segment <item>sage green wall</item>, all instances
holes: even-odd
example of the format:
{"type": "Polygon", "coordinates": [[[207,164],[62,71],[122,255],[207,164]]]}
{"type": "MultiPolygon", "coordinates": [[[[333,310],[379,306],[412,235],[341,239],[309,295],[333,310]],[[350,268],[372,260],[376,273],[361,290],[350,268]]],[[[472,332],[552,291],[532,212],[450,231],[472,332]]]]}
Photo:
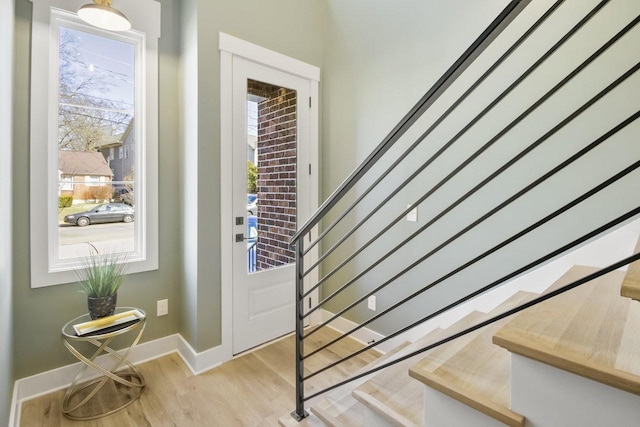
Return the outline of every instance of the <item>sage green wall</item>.
{"type": "MultiPolygon", "coordinates": [[[[29,239],[29,131],[31,2],[27,0],[16,0],[15,45],[17,54],[15,60],[14,110],[13,199],[13,291],[14,325],[13,350],[15,378],[21,378],[72,363],[76,361],[61,344],[60,327],[70,319],[86,312],[86,299],[74,283],[35,289],[30,288],[29,239]]],[[[177,0],[162,0],[162,36],[159,43],[159,217],[159,270],[129,275],[119,293],[119,304],[140,307],[148,313],[149,317],[143,341],[148,341],[179,332],[180,307],[180,270],[179,207],[175,202],[180,190],[177,159],[178,155],[178,121],[179,13],[177,0]],[[156,300],[169,298],[169,316],[155,317],[156,300]]]]}
{"type": "MultiPolygon", "coordinates": [[[[322,181],[323,195],[325,199],[373,149],[443,73],[500,12],[508,0],[487,2],[403,0],[398,2],[379,0],[328,0],[324,76],[323,142],[321,156],[323,160],[322,181]]],[[[343,308],[349,299],[353,299],[380,282],[379,278],[364,284],[357,283],[324,307],[334,312],[343,308]]],[[[335,264],[361,245],[364,240],[351,238],[343,244],[344,250],[338,250],[333,265],[329,257],[323,268],[329,272],[335,264]]],[[[336,275],[335,286],[352,278],[363,265],[354,261],[336,275]]],[[[367,319],[372,313],[360,305],[344,316],[358,322],[367,319]]],[[[378,294],[377,306],[381,309],[400,297],[401,291],[389,295],[378,294]]],[[[384,333],[391,330],[388,319],[385,324],[374,324],[372,328],[384,333]]],[[[393,241],[389,240],[382,242],[376,254],[381,255],[393,241]]],[[[350,215],[344,220],[353,225],[355,215],[350,215]]],[[[406,203],[395,203],[395,207],[407,207],[406,203]]],[[[397,264],[388,268],[398,271],[397,264]]]]}
{"type": "Polygon", "coordinates": [[[183,73],[181,78],[183,89],[182,97],[184,122],[182,127],[183,143],[181,150],[183,201],[183,242],[197,245],[184,250],[182,334],[198,352],[221,344],[220,269],[220,83],[220,68],[218,44],[219,31],[323,68],[323,42],[324,0],[272,0],[268,1],[254,0],[227,1],[223,0],[188,0],[182,3],[183,73]]]}
{"type": "MultiPolygon", "coordinates": [[[[323,194],[325,198],[356,167],[509,2],[504,0],[490,2],[418,0],[328,0],[324,70],[323,146],[323,194]]],[[[637,14],[638,2],[631,0],[612,2],[556,55],[490,114],[487,121],[476,126],[404,191],[394,192],[392,183],[398,183],[418,165],[427,159],[505,87],[584,14],[598,2],[587,0],[566,3],[535,37],[458,109],[390,179],[381,185],[353,216],[362,218],[385,194],[396,193],[393,200],[347,243],[350,249],[360,247],[389,221],[462,162],[505,125],[575,67],[626,22],[637,14]]],[[[634,123],[606,144],[478,227],[377,295],[379,311],[516,233],[640,157],[640,124],[634,123]]],[[[635,111],[640,77],[634,75],[619,89],[613,92],[548,142],[435,225],[326,306],[334,312],[347,305],[347,297],[360,296],[442,242],[635,111]]],[[[419,223],[403,222],[346,268],[340,279],[347,280],[416,229],[529,144],[632,65],[640,33],[634,30],[529,118],[501,140],[419,208],[419,223]]],[[[638,200],[624,194],[636,194],[640,179],[638,171],[542,228],[542,232],[527,237],[439,285],[395,314],[371,325],[373,329],[386,334],[499,277],[631,209],[638,200]]],[[[504,35],[510,41],[533,21],[529,18],[549,6],[552,0],[535,0],[504,35]]],[[[491,47],[451,90],[458,94],[481,72],[500,51],[491,47]]],[[[374,314],[362,303],[345,315],[358,323],[374,314]]],[[[425,121],[418,124],[415,139],[437,115],[427,115],[425,121]]],[[[342,259],[340,255],[324,262],[325,271],[342,259]]],[[[399,142],[398,152],[409,144],[409,137],[399,142]]],[[[494,47],[505,47],[499,38],[494,47]]],[[[327,282],[336,288],[337,280],[327,282]]],[[[444,111],[437,104],[434,111],[444,111]]]]}
{"type": "MultiPolygon", "coordinates": [[[[12,322],[12,262],[11,247],[12,237],[10,209],[2,209],[0,213],[0,379],[0,425],[7,425],[9,420],[10,406],[13,387],[13,360],[11,346],[13,333],[12,322]]],[[[3,12],[0,16],[0,91],[3,95],[0,100],[0,192],[8,200],[11,193],[11,178],[12,104],[12,80],[14,4],[12,0],[1,0],[0,8],[3,12]]]]}

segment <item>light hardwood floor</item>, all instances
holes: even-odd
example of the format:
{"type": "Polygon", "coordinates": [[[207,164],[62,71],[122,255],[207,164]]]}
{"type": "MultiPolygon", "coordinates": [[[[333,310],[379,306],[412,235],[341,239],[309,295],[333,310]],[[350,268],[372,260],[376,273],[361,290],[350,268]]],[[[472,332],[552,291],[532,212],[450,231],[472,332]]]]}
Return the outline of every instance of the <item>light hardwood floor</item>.
{"type": "MultiPolygon", "coordinates": [[[[55,392],[23,403],[21,414],[21,427],[50,426],[93,426],[97,427],[156,426],[278,426],[278,419],[294,409],[294,344],[293,335],[237,358],[198,376],[192,374],[176,353],[139,365],[147,383],[147,387],[139,400],[128,407],[112,415],[92,421],[72,421],[62,417],[61,408],[64,391],[55,392]]],[[[327,375],[319,375],[309,380],[307,395],[336,380],[344,378],[379,357],[378,352],[368,351],[350,360],[346,367],[329,370],[327,375]]],[[[348,338],[308,359],[305,367],[312,370],[326,363],[351,353],[362,347],[358,343],[348,338]]],[[[307,346],[307,352],[336,336],[332,330],[326,328],[312,336],[307,346]]]]}

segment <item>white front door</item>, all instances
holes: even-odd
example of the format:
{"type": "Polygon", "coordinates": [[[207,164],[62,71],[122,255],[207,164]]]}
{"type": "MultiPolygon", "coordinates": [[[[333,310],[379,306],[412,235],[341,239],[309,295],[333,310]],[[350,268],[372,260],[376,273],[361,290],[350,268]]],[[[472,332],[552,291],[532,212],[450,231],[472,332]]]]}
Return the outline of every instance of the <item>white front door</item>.
{"type": "Polygon", "coordinates": [[[310,116],[309,105],[310,81],[239,57],[233,57],[233,155],[232,202],[234,235],[233,252],[233,353],[237,354],[295,330],[295,252],[289,245],[289,240],[301,221],[309,217],[311,205],[308,166],[310,153],[309,146],[310,116]]]}

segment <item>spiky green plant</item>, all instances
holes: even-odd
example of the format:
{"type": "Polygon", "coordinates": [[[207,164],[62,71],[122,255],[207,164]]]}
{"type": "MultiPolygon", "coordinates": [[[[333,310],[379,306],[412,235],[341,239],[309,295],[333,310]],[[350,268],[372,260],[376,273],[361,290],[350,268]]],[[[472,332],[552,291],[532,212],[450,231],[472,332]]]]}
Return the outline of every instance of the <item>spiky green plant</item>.
{"type": "Polygon", "coordinates": [[[89,297],[104,297],[114,295],[118,290],[125,278],[124,271],[127,265],[128,253],[114,253],[100,254],[95,246],[89,244],[92,248],[90,256],[83,259],[83,268],[76,271],[82,290],[89,297]]]}

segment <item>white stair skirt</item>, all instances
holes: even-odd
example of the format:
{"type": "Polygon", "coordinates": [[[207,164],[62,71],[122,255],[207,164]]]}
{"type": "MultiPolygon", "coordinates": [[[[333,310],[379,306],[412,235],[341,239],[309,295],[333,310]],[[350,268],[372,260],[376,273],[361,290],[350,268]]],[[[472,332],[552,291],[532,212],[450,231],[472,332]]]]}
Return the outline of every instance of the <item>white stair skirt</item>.
{"type": "Polygon", "coordinates": [[[434,389],[424,386],[424,408],[425,412],[424,417],[424,427],[504,427],[504,424],[434,389]]]}
{"type": "Polygon", "coordinates": [[[536,361],[516,354],[512,354],[511,401],[512,409],[526,416],[526,427],[579,426],[583,427],[626,426],[638,425],[640,418],[640,396],[635,395],[536,361]]]}

